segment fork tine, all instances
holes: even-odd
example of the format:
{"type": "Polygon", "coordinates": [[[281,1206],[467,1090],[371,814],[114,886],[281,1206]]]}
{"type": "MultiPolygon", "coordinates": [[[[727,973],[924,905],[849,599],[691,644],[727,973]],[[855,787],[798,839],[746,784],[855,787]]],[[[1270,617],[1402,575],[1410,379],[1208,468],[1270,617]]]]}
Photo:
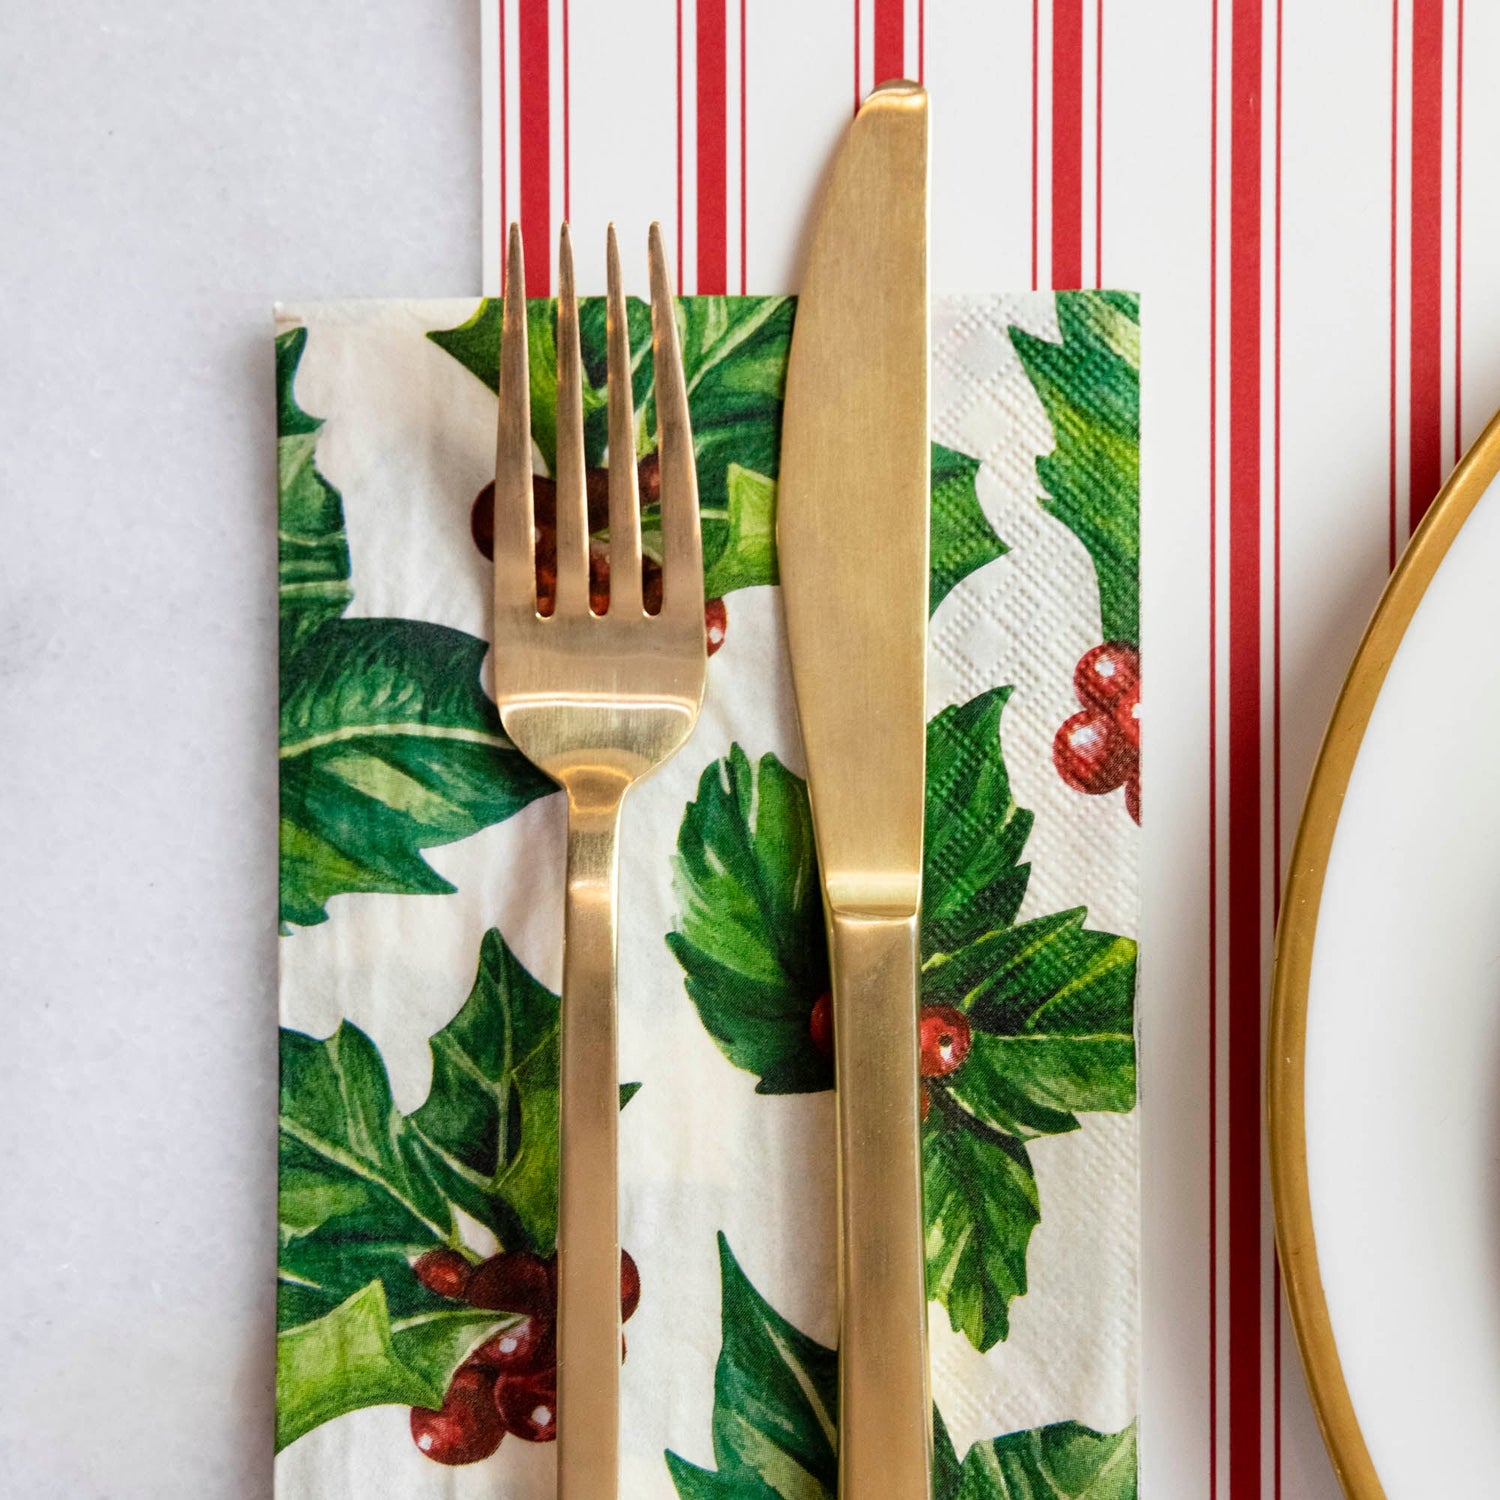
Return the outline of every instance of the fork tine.
{"type": "Polygon", "coordinates": [[[498,379],[499,396],[493,527],[494,603],[497,612],[535,607],[534,536],[526,303],[522,243],[519,224],[511,224],[508,252],[498,379]]]}
{"type": "Polygon", "coordinates": [[[677,332],[671,282],[659,223],[652,223],[650,231],[650,272],[663,543],[663,615],[696,619],[701,634],[703,607],[703,567],[697,480],[682,359],[677,332]]]}
{"type": "Polygon", "coordinates": [[[609,512],[610,612],[622,606],[638,614],[642,608],[640,511],[634,427],[633,391],[630,341],[615,225],[609,224],[607,239],[608,283],[607,325],[609,481],[609,512]]]}
{"type": "Polygon", "coordinates": [[[582,400],[582,377],[579,324],[570,229],[565,222],[560,232],[557,324],[556,475],[557,580],[556,585],[556,615],[583,613],[589,608],[588,529],[582,400]]]}

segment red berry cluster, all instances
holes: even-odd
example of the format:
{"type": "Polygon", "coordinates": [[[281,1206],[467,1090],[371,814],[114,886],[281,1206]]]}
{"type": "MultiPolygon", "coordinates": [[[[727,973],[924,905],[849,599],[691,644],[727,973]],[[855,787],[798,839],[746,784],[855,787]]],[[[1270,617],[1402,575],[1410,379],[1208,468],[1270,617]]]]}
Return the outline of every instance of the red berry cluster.
{"type": "MultiPolygon", "coordinates": [[[[471,1354],[452,1376],[441,1409],[412,1408],[409,1419],[413,1442],[422,1453],[440,1463],[454,1466],[476,1462],[492,1455],[507,1432],[527,1442],[550,1442],[556,1438],[556,1260],[518,1251],[498,1253],[476,1267],[456,1251],[447,1248],[428,1251],[413,1264],[414,1274],[429,1290],[478,1308],[521,1315],[520,1321],[494,1335],[471,1354]]],[[[632,1256],[621,1251],[621,1320],[628,1320],[638,1306],[641,1282],[632,1256]]]]}
{"type": "MultiPolygon", "coordinates": [[[[957,1070],[968,1055],[972,1040],[971,1028],[965,1016],[954,1007],[942,1005],[922,1006],[919,1016],[919,1073],[923,1079],[946,1077],[957,1070]]],[[[833,1053],[833,1024],[830,992],[824,992],[817,997],[809,1015],[809,1037],[821,1056],[831,1060],[833,1053]]],[[[920,1096],[921,1119],[926,1120],[930,1107],[930,1099],[924,1082],[920,1096]]]]}
{"type": "Polygon", "coordinates": [[[1139,824],[1140,820],[1139,741],[1140,706],[1139,697],[1140,673],[1139,655],[1134,645],[1116,641],[1094,646],[1081,657],[1074,671],[1074,690],[1083,710],[1064,721],[1053,742],[1053,761],[1062,779],[1077,791],[1092,795],[1106,794],[1124,786],[1127,812],[1139,824]]]}
{"type": "MultiPolygon", "coordinates": [[[[538,614],[549,617],[555,610],[557,570],[556,485],[551,478],[533,475],[533,511],[535,527],[535,559],[538,614]]],[[[493,521],[494,487],[492,481],[479,492],[470,511],[471,534],[477,548],[487,559],[493,559],[494,539],[493,521]]],[[[605,544],[590,540],[590,609],[596,614],[607,614],[609,602],[609,559],[605,544]]],[[[608,526],[608,468],[592,468],[585,471],[590,532],[597,531],[608,526]]],[[[661,562],[647,554],[642,557],[643,607],[648,614],[658,614],[662,608],[663,587],[661,562]]],[[[723,598],[712,598],[705,602],[705,628],[707,655],[713,655],[723,644],[727,628],[727,610],[723,598]]],[[[660,498],[660,475],[657,457],[653,452],[639,462],[638,481],[642,503],[653,504],[660,498]]]]}

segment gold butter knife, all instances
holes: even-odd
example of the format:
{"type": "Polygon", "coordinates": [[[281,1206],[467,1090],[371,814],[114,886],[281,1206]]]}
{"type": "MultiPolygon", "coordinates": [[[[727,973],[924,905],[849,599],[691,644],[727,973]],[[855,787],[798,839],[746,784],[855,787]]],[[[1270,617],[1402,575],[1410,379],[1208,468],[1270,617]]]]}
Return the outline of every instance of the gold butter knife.
{"type": "Polygon", "coordinates": [[[830,942],[840,1167],[839,1500],[926,1500],[930,1493],[931,1429],[922,1230],[917,1015],[925,753],[925,660],[928,608],[929,501],[928,102],[922,87],[905,81],[882,85],[863,104],[840,146],[817,220],[795,317],[786,387],[778,498],[778,555],[830,942]]]}

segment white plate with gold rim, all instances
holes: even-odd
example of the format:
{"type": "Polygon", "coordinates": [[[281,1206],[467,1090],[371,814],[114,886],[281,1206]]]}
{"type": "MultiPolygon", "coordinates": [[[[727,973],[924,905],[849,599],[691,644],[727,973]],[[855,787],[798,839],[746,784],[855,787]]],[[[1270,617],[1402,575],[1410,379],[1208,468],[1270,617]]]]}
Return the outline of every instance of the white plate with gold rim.
{"type": "Polygon", "coordinates": [[[1500,417],[1495,418],[1453,474],[1395,571],[1352,666],[1319,757],[1283,895],[1268,1050],[1268,1099],[1273,1191],[1284,1282],[1324,1436],[1347,1493],[1356,1500],[1426,1500],[1433,1496],[1500,1492],[1500,626],[1500,417]]]}

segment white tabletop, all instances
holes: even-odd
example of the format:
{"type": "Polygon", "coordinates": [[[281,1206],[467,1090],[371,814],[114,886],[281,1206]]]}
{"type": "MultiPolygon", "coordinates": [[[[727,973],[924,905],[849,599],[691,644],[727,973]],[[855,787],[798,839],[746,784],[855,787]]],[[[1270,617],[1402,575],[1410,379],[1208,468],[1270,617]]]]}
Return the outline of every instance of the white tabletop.
{"type": "Polygon", "coordinates": [[[0,592],[0,891],[0,986],[8,1034],[0,1058],[0,1495],[122,1500],[265,1496],[270,1489],[275,1167],[275,500],[271,301],[279,297],[458,293],[479,285],[477,16],[472,5],[388,0],[250,0],[224,5],[79,3],[0,7],[0,282],[3,292],[0,592]]]}

